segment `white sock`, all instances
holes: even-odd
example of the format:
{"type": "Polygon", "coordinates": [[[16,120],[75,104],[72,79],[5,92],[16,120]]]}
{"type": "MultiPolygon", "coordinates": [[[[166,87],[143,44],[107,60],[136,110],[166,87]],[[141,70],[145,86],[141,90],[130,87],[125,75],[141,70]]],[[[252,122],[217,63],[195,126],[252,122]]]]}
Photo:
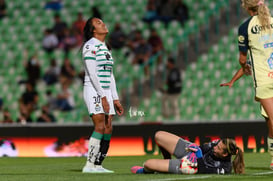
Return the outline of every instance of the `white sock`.
{"type": "Polygon", "coordinates": [[[87,163],[87,166],[89,166],[93,167],[94,165],[95,160],[97,159],[100,148],[100,142],[102,141],[93,137],[90,137],[88,147],[87,163]]]}
{"type": "Polygon", "coordinates": [[[271,157],[272,161],[271,159],[271,163],[273,163],[273,138],[268,137],[267,139],[268,147],[268,152],[270,153],[271,157]]]}

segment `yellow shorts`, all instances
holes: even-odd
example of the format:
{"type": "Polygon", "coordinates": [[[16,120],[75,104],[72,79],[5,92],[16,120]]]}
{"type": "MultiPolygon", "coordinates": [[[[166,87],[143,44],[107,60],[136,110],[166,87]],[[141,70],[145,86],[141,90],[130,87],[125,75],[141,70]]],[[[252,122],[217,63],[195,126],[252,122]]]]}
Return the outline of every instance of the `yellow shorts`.
{"type": "Polygon", "coordinates": [[[264,109],[262,105],[260,105],[260,111],[261,115],[265,118],[268,118],[268,116],[264,109]]]}
{"type": "Polygon", "coordinates": [[[269,84],[267,85],[256,87],[255,92],[256,90],[256,98],[260,99],[264,99],[271,98],[273,97],[273,84],[269,84]]]}

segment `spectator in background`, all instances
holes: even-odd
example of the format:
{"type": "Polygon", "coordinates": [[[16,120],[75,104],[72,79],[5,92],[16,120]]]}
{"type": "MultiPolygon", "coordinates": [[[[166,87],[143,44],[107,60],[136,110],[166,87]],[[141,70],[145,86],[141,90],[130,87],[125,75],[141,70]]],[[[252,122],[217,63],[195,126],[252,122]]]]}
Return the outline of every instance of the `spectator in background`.
{"type": "Polygon", "coordinates": [[[38,58],[36,54],[32,55],[34,56],[31,56],[27,62],[24,62],[25,69],[27,74],[27,78],[30,83],[34,86],[36,86],[37,81],[40,79],[41,70],[40,65],[38,58]]]}
{"type": "Polygon", "coordinates": [[[151,23],[156,20],[158,20],[159,17],[158,16],[156,4],[156,0],[148,0],[148,2],[146,6],[146,11],[143,18],[143,21],[150,24],[151,23]]]}
{"type": "Polygon", "coordinates": [[[127,45],[132,52],[134,51],[136,47],[140,44],[141,39],[143,39],[142,34],[143,33],[139,30],[137,29],[133,31],[128,38],[128,40],[127,45]]]}
{"type": "Polygon", "coordinates": [[[48,85],[52,85],[58,82],[58,79],[60,75],[60,68],[57,64],[57,63],[56,59],[51,59],[50,62],[50,66],[46,71],[43,77],[43,79],[46,83],[48,85]]]}
{"type": "Polygon", "coordinates": [[[189,18],[188,8],[186,4],[182,1],[184,0],[175,0],[174,4],[175,3],[174,13],[175,19],[181,23],[181,25],[184,25],[185,23],[189,18]]]}
{"type": "Polygon", "coordinates": [[[53,32],[52,29],[48,29],[44,30],[44,36],[42,42],[42,46],[45,51],[46,51],[50,56],[54,50],[58,47],[59,41],[58,43],[58,38],[56,36],[53,32]]]}
{"type": "Polygon", "coordinates": [[[83,35],[83,31],[86,21],[83,16],[82,12],[78,12],[77,17],[77,19],[73,22],[72,27],[73,32],[75,33],[75,37],[77,38],[77,45],[79,45],[79,47],[82,43],[83,39],[82,40],[83,35]]]}
{"type": "Polygon", "coordinates": [[[56,119],[54,115],[50,112],[49,105],[46,104],[42,106],[41,115],[38,117],[37,122],[40,123],[52,123],[56,122],[56,119]]]}
{"type": "Polygon", "coordinates": [[[114,27],[114,29],[111,34],[110,32],[109,38],[109,42],[112,48],[114,49],[118,49],[122,48],[125,45],[126,41],[126,35],[122,29],[121,25],[120,23],[116,23],[114,27]]]}
{"type": "Polygon", "coordinates": [[[52,91],[51,90],[47,90],[46,93],[47,101],[46,105],[47,103],[50,112],[56,109],[57,109],[56,98],[52,93],[52,91]]]}
{"type": "Polygon", "coordinates": [[[73,80],[76,75],[76,72],[74,67],[69,58],[66,57],[63,62],[62,67],[61,65],[60,78],[60,82],[62,85],[65,84],[71,85],[71,84],[73,80]]]}
{"type": "Polygon", "coordinates": [[[164,22],[166,27],[168,26],[169,22],[173,20],[174,18],[174,10],[175,6],[173,0],[161,0],[157,10],[158,12],[160,21],[164,22]]]}
{"type": "Polygon", "coordinates": [[[60,46],[63,50],[65,54],[65,57],[68,57],[71,50],[72,49],[77,46],[78,42],[77,43],[77,38],[74,31],[72,30],[74,29],[70,29],[66,28],[65,30],[64,28],[64,35],[62,40],[60,46]]]}
{"type": "Polygon", "coordinates": [[[158,34],[156,30],[153,28],[151,29],[150,30],[150,36],[148,38],[148,42],[152,47],[152,55],[153,55],[164,49],[163,43],[161,38],[158,34]]]}
{"type": "Polygon", "coordinates": [[[47,2],[46,3],[44,7],[46,9],[50,9],[56,11],[60,11],[62,8],[63,7],[62,2],[61,0],[51,0],[47,2]]]}
{"type": "Polygon", "coordinates": [[[154,56],[158,56],[156,62],[156,63],[161,66],[157,66],[158,70],[162,71],[162,58],[163,58],[161,54],[159,53],[164,50],[164,48],[163,43],[161,38],[158,34],[156,30],[152,28],[151,30],[150,28],[150,36],[148,38],[148,43],[151,45],[152,49],[152,54],[150,55],[154,56]]]}
{"type": "Polygon", "coordinates": [[[162,115],[167,118],[173,115],[177,118],[179,117],[179,111],[178,102],[178,98],[182,90],[182,85],[181,74],[179,69],[175,67],[175,61],[173,58],[169,57],[167,63],[167,67],[168,71],[166,84],[167,88],[166,90],[164,89],[163,88],[162,107],[162,115]]]}
{"type": "Polygon", "coordinates": [[[54,32],[58,39],[59,44],[61,41],[62,43],[62,41],[64,37],[65,31],[68,27],[66,22],[62,21],[60,16],[59,14],[55,14],[54,17],[54,26],[52,28],[53,32],[54,32]]]}
{"type": "Polygon", "coordinates": [[[62,83],[62,88],[61,92],[57,95],[56,101],[57,109],[61,110],[62,111],[69,111],[73,109],[75,105],[75,103],[72,91],[69,88],[69,84],[65,83],[63,85],[62,83]]]}
{"type": "Polygon", "coordinates": [[[7,10],[7,5],[5,1],[6,0],[0,0],[0,20],[6,16],[7,14],[6,8],[7,10]]]}
{"type": "Polygon", "coordinates": [[[5,108],[4,110],[3,108],[3,121],[2,119],[1,123],[13,123],[14,122],[11,116],[9,109],[5,108]]]}
{"type": "Polygon", "coordinates": [[[86,21],[83,16],[82,12],[78,12],[77,17],[77,19],[73,22],[72,26],[72,30],[73,29],[79,34],[82,36],[83,36],[83,31],[86,21]]]}
{"type": "Polygon", "coordinates": [[[149,68],[148,61],[150,57],[152,52],[152,48],[150,44],[142,37],[141,38],[139,42],[139,45],[134,49],[134,53],[133,64],[135,64],[144,65],[144,69],[146,77],[147,76],[149,76],[149,71],[148,73],[149,68]]]}
{"type": "Polygon", "coordinates": [[[23,123],[21,124],[25,124],[27,122],[32,122],[31,115],[32,112],[38,107],[37,105],[39,97],[38,98],[38,93],[35,89],[33,85],[30,81],[27,81],[25,85],[26,86],[26,90],[25,91],[21,96],[19,100],[19,105],[20,115],[17,121],[23,123]]]}
{"type": "Polygon", "coordinates": [[[102,16],[97,6],[92,6],[90,10],[91,12],[91,17],[95,17],[101,19],[102,19],[102,16]]]}

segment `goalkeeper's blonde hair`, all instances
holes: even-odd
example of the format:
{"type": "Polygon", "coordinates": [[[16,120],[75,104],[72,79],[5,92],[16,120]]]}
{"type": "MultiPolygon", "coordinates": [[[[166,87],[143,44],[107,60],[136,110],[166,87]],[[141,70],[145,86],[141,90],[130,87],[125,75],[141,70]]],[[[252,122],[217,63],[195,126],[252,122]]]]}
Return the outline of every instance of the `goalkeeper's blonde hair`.
{"type": "Polygon", "coordinates": [[[241,0],[242,2],[242,6],[246,9],[253,11],[255,14],[256,12],[260,23],[264,29],[262,30],[270,30],[270,19],[271,17],[270,12],[268,7],[265,3],[264,0],[241,0]]]}
{"type": "Polygon", "coordinates": [[[233,165],[234,173],[239,174],[243,174],[245,171],[245,166],[244,161],[243,152],[236,144],[235,140],[228,138],[224,139],[222,139],[223,144],[227,145],[226,146],[225,150],[224,148],[224,153],[227,153],[229,155],[235,155],[235,157],[232,163],[233,165]]]}

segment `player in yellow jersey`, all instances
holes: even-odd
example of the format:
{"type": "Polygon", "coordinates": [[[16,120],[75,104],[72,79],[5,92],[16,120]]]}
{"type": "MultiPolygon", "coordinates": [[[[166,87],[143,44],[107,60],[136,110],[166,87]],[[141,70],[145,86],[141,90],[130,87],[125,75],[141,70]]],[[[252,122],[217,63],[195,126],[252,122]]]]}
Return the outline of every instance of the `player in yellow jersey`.
{"type": "Polygon", "coordinates": [[[273,19],[270,14],[268,7],[263,0],[242,0],[242,6],[247,12],[250,16],[246,21],[241,24],[239,28],[238,34],[239,52],[240,50],[239,58],[239,62],[244,72],[244,73],[251,74],[253,79],[255,91],[255,96],[256,100],[260,102],[266,113],[268,117],[267,126],[268,124],[268,150],[271,155],[271,163],[270,168],[273,169],[273,19]],[[247,53],[251,62],[251,66],[248,66],[247,61],[247,53]]]}

